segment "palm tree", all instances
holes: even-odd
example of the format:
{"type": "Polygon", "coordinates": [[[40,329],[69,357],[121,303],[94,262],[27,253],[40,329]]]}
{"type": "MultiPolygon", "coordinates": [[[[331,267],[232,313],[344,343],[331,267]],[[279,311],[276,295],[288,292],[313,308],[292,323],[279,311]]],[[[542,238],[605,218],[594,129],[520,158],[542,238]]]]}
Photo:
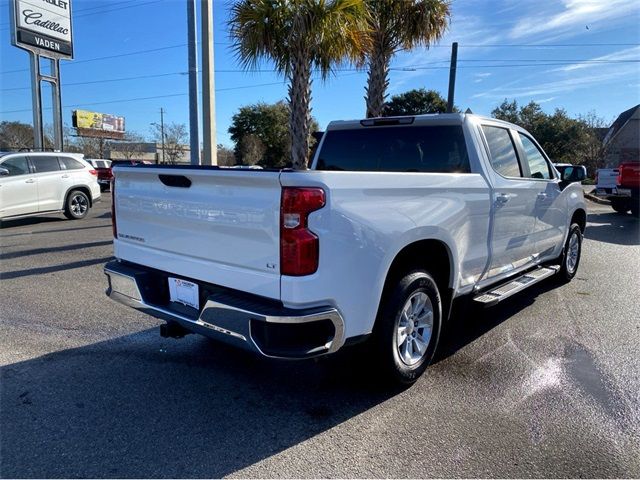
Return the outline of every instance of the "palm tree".
{"type": "Polygon", "coordinates": [[[325,81],[335,66],[346,60],[363,62],[362,53],[368,39],[366,32],[366,11],[362,0],[239,0],[232,7],[229,25],[236,55],[245,69],[254,69],[263,60],[270,60],[274,63],[276,71],[285,76],[289,83],[288,96],[290,113],[289,132],[291,139],[291,158],[293,168],[306,168],[310,139],[312,70],[317,70],[325,81]]]}
{"type": "Polygon", "coordinates": [[[395,53],[402,49],[409,50],[421,45],[428,46],[442,37],[448,25],[450,15],[449,2],[445,0],[364,0],[368,10],[369,32],[371,37],[369,50],[367,54],[368,76],[366,91],[366,117],[377,117],[382,115],[389,81],[388,77],[390,60],[395,53]]]}

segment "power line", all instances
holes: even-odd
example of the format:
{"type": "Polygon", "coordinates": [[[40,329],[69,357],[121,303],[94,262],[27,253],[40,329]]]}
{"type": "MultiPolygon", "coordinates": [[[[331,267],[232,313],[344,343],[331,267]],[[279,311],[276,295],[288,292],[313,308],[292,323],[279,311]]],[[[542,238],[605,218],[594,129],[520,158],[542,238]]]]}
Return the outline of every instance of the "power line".
{"type": "MultiPolygon", "coordinates": [[[[61,87],[83,85],[124,81],[153,78],[172,76],[179,75],[185,75],[189,73],[185,71],[180,72],[176,72],[157,74],[143,75],[110,79],[96,80],[83,82],[63,83],[61,87]]],[[[25,90],[29,90],[32,88],[30,87],[16,87],[12,88],[0,89],[0,91],[6,92],[9,91],[25,90]]]]}

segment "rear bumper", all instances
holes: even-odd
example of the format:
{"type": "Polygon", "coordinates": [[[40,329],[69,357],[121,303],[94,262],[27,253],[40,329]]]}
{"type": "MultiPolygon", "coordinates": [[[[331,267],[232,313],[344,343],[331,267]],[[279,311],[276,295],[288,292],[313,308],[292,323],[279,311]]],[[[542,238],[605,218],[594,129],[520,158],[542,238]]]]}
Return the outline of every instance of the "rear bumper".
{"type": "Polygon", "coordinates": [[[104,271],[108,278],[109,285],[106,294],[116,301],[168,322],[178,324],[187,330],[273,358],[303,359],[336,352],[344,343],[344,320],[336,308],[328,307],[305,309],[289,309],[274,301],[196,281],[200,289],[200,311],[168,300],[166,279],[169,274],[135,264],[113,261],[105,266],[104,271]]]}

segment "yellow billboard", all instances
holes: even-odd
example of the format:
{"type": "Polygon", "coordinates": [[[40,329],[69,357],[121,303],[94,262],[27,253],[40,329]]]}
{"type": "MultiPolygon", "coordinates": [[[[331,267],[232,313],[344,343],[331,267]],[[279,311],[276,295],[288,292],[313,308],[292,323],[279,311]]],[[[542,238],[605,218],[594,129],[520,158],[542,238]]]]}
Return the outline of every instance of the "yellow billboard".
{"type": "Polygon", "coordinates": [[[125,132],[125,124],[124,117],[109,114],[80,110],[75,110],[73,113],[73,126],[77,128],[98,130],[112,132],[125,132]]]}

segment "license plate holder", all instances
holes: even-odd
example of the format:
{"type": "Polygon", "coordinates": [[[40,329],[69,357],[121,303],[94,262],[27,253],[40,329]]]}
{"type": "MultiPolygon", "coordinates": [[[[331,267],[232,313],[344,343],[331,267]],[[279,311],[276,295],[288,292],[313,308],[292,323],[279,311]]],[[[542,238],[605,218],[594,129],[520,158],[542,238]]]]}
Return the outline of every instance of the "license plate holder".
{"type": "Polygon", "coordinates": [[[168,277],[168,281],[170,301],[179,303],[199,310],[199,287],[196,283],[173,277],[168,277]]]}

